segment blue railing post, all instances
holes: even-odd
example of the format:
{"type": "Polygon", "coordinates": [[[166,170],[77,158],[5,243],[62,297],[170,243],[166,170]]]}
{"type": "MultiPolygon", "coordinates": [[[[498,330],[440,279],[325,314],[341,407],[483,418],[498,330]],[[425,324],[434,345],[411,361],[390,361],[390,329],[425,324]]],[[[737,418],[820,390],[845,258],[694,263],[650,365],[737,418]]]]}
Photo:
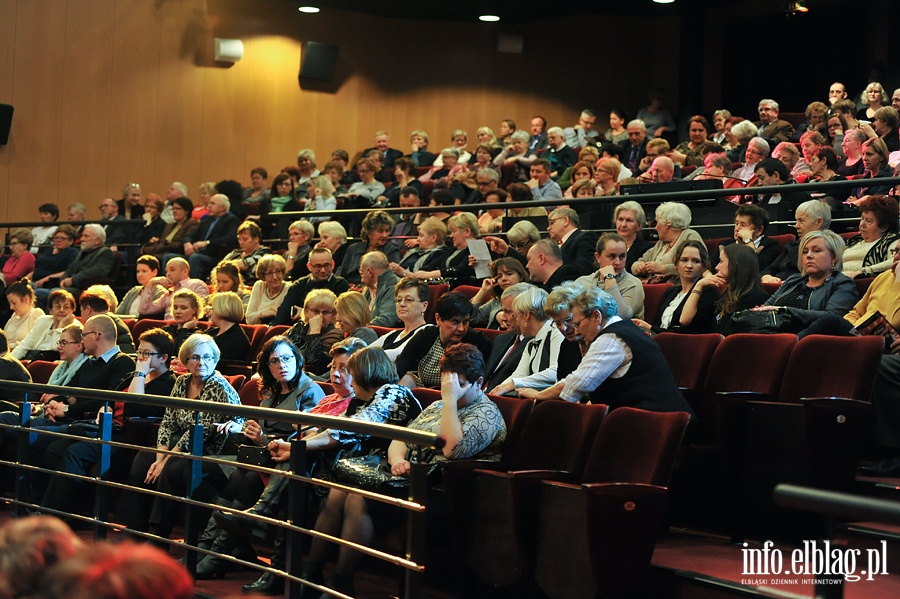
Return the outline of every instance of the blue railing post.
{"type": "MultiPolygon", "coordinates": [[[[288,500],[286,516],[287,520],[297,526],[304,526],[305,501],[307,490],[307,484],[302,481],[291,479],[288,482],[288,500]]],[[[302,569],[303,539],[301,533],[285,529],[286,554],[285,567],[286,571],[293,575],[297,575],[302,569]]],[[[305,440],[296,439],[291,442],[290,472],[294,474],[306,475],[307,471],[306,463],[307,451],[305,440]]],[[[299,599],[302,591],[302,585],[286,579],[286,591],[285,596],[291,599],[299,599]]]]}
{"type": "MultiPolygon", "coordinates": [[[[427,513],[412,510],[408,512],[407,541],[407,549],[406,558],[418,564],[424,564],[425,558],[427,513]]],[[[411,462],[410,473],[409,500],[425,506],[427,500],[428,486],[428,463],[421,463],[421,447],[416,447],[411,462]]],[[[424,573],[406,569],[404,599],[419,599],[423,596],[424,586],[424,573]]]]}
{"type": "MultiPolygon", "coordinates": [[[[196,545],[198,534],[198,508],[189,504],[185,504],[185,513],[184,529],[185,537],[185,544],[196,545]]],[[[198,411],[195,415],[195,423],[192,429],[189,440],[190,455],[198,457],[203,456],[204,436],[204,428],[200,421],[200,414],[198,411]]],[[[190,472],[187,483],[186,496],[192,498],[202,481],[202,462],[191,459],[190,472]]],[[[198,558],[197,553],[193,551],[186,551],[184,564],[187,570],[191,575],[195,575],[198,558]]]]}
{"type": "MultiPolygon", "coordinates": [[[[95,499],[94,512],[96,523],[94,529],[94,540],[106,540],[108,528],[101,523],[108,521],[109,511],[109,503],[108,488],[104,485],[95,485],[95,499]]],[[[112,441],[113,413],[105,410],[109,408],[108,402],[104,410],[99,413],[99,425],[98,438],[104,441],[112,441]]],[[[98,465],[98,478],[103,479],[109,471],[111,463],[111,446],[104,443],[100,447],[100,457],[98,465]]]]}
{"type": "MultiPolygon", "coordinates": [[[[23,402],[20,407],[19,424],[23,428],[17,432],[17,463],[22,464],[27,463],[27,459],[30,436],[29,430],[31,421],[31,405],[28,400],[28,393],[26,392],[23,402]]],[[[27,471],[23,470],[17,470],[15,482],[15,499],[22,502],[29,490],[25,486],[29,484],[27,471]]],[[[24,506],[20,504],[16,504],[14,508],[15,517],[23,517],[26,513],[24,506]]]]}

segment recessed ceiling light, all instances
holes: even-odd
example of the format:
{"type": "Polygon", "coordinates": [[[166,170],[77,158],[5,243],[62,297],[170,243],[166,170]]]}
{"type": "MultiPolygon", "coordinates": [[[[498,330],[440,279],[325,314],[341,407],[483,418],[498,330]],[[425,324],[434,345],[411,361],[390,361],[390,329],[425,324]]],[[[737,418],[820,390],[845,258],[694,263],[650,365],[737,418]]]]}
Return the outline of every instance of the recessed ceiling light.
{"type": "Polygon", "coordinates": [[[652,0],[655,2],[653,3],[665,4],[674,3],[675,0],[652,0]]]}
{"type": "Polygon", "coordinates": [[[320,8],[313,6],[301,6],[297,9],[301,12],[309,14],[314,14],[320,12],[320,8]]]}
{"type": "Polygon", "coordinates": [[[491,15],[487,14],[489,15],[481,15],[479,16],[479,20],[485,22],[498,22],[500,19],[500,17],[496,15],[491,15]]]}

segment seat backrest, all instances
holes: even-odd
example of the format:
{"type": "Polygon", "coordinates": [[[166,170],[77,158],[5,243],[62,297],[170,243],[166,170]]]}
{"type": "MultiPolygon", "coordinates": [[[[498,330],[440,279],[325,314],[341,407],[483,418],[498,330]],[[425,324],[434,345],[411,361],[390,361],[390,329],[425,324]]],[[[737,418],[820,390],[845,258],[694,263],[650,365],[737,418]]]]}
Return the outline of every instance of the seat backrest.
{"type": "Polygon", "coordinates": [[[714,353],[710,363],[704,389],[704,396],[713,396],[719,392],[732,392],[747,391],[772,395],[777,395],[787,363],[798,338],[792,334],[732,334],[723,339],[714,353]]]}
{"type": "Polygon", "coordinates": [[[413,395],[418,399],[423,409],[441,399],[441,392],[439,389],[421,388],[414,388],[412,391],[413,395]]]}
{"type": "Polygon", "coordinates": [[[39,360],[29,362],[27,369],[31,375],[33,383],[47,384],[52,373],[55,369],[57,365],[55,362],[39,360]]]}
{"type": "Polygon", "coordinates": [[[133,326],[131,330],[133,339],[137,345],[140,335],[144,332],[153,328],[160,328],[166,326],[167,322],[165,320],[139,319],[133,326]]]}
{"type": "Polygon", "coordinates": [[[326,395],[330,395],[335,393],[334,387],[332,383],[321,381],[323,382],[318,382],[319,386],[323,389],[323,391],[326,395]]]}
{"type": "Polygon", "coordinates": [[[587,454],[596,433],[608,409],[606,405],[585,405],[553,400],[536,403],[528,417],[514,453],[509,462],[511,470],[529,470],[536,469],[561,470],[580,474],[584,466],[587,454]]]}
{"type": "Polygon", "coordinates": [[[582,481],[587,483],[600,482],[624,482],[667,486],[675,466],[676,458],[691,415],[685,412],[654,412],[622,406],[607,415],[600,427],[590,451],[590,456],[586,464],[582,481]]]}
{"type": "Polygon", "coordinates": [[[653,338],[660,347],[676,379],[676,383],[679,387],[695,391],[702,390],[710,361],[716,349],[722,340],[722,336],[714,333],[690,335],[664,332],[657,335],[653,338]]]}
{"type": "Polygon", "coordinates": [[[654,324],[661,308],[661,304],[665,293],[672,285],[668,283],[658,284],[643,285],[645,297],[644,304],[644,319],[647,323],[654,324]]]}
{"type": "Polygon", "coordinates": [[[260,347],[264,346],[267,341],[276,336],[283,335],[291,328],[287,325],[275,325],[268,328],[263,335],[263,338],[260,347]]]}
{"type": "Polygon", "coordinates": [[[723,242],[727,241],[732,238],[726,237],[721,238],[705,239],[703,241],[707,248],[709,256],[718,256],[718,248],[723,242]]]}
{"type": "Polygon", "coordinates": [[[496,329],[492,329],[476,328],[475,330],[483,334],[492,342],[498,337],[503,334],[507,332],[507,331],[496,329]]]}
{"type": "Polygon", "coordinates": [[[267,325],[259,325],[239,324],[247,337],[251,347],[247,362],[255,361],[262,343],[263,338],[268,329],[267,325]]]}
{"type": "Polygon", "coordinates": [[[786,245],[795,239],[795,235],[788,233],[789,234],[776,235],[770,236],[771,239],[777,242],[779,246],[779,250],[783,250],[786,245]]]}
{"type": "Polygon", "coordinates": [[[507,436],[503,448],[503,460],[506,461],[514,455],[528,416],[531,412],[534,405],[533,401],[502,396],[487,395],[498,407],[504,419],[507,429],[507,436]]]}
{"type": "Polygon", "coordinates": [[[242,405],[255,406],[259,406],[261,401],[259,394],[259,387],[257,381],[250,381],[239,389],[239,394],[242,405]]]}
{"type": "Polygon", "coordinates": [[[480,291],[480,287],[478,287],[471,285],[460,285],[453,290],[460,293],[466,295],[470,299],[474,298],[476,294],[480,291]]]}
{"type": "Polygon", "coordinates": [[[234,389],[235,391],[239,393],[246,379],[245,375],[241,374],[235,375],[223,375],[228,381],[234,389]]]}
{"type": "Polygon", "coordinates": [[[438,284],[434,285],[429,285],[431,294],[430,293],[429,303],[426,309],[425,318],[427,323],[435,324],[435,319],[436,305],[437,301],[443,294],[448,292],[450,288],[448,284],[438,284]]]}
{"type": "Polygon", "coordinates": [[[868,402],[876,371],[884,350],[884,339],[879,336],[844,337],[825,335],[808,335],[798,342],[791,353],[778,396],[781,401],[796,402],[803,398],[837,397],[868,402]]]}
{"type": "Polygon", "coordinates": [[[386,327],[371,325],[370,323],[369,327],[380,337],[381,337],[389,333],[401,329],[397,328],[386,327]]]}
{"type": "Polygon", "coordinates": [[[860,298],[862,298],[866,293],[869,287],[874,280],[873,277],[860,278],[858,277],[853,280],[860,298]]]}

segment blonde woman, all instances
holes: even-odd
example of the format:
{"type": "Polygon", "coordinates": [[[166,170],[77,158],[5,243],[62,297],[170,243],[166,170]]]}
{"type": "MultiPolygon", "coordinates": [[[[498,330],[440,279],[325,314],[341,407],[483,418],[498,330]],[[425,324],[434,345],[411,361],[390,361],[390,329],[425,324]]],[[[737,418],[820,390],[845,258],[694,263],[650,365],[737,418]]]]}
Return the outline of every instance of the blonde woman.
{"type": "Polygon", "coordinates": [[[335,326],[335,305],[337,298],[333,292],[327,289],[313,289],[306,296],[301,312],[300,320],[289,329],[285,334],[297,347],[304,359],[306,371],[319,375],[327,373],[331,360],[329,354],[332,346],[344,338],[344,331],[335,326]]]}
{"type": "Polygon", "coordinates": [[[378,337],[374,330],[368,327],[371,321],[371,311],[368,302],[362,293],[355,291],[347,291],[338,296],[335,302],[335,323],[344,333],[344,337],[355,337],[363,340],[368,344],[373,343],[378,337]]]}
{"type": "Polygon", "coordinates": [[[458,282],[472,279],[475,275],[474,270],[469,264],[469,251],[467,243],[469,239],[480,239],[481,235],[476,217],[472,213],[464,212],[451,217],[448,222],[449,237],[452,243],[452,249],[437,269],[428,271],[420,270],[410,275],[420,280],[438,279],[439,278],[454,279],[458,282]]]}

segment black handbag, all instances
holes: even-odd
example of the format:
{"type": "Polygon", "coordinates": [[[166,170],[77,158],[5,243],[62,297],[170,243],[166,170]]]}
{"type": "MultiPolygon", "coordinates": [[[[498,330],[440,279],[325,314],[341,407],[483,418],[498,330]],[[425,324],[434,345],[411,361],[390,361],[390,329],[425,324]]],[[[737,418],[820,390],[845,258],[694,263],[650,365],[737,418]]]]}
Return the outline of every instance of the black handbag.
{"type": "MultiPolygon", "coordinates": [[[[374,489],[380,486],[387,486],[393,488],[404,488],[409,486],[409,476],[396,476],[392,474],[386,455],[381,452],[369,455],[344,458],[337,461],[333,468],[333,475],[339,482],[361,488],[374,489]]],[[[435,461],[428,464],[428,478],[440,468],[440,461],[435,461]]]]}
{"type": "Polygon", "coordinates": [[[748,309],[739,311],[734,313],[731,320],[731,333],[740,333],[773,334],[780,333],[796,333],[796,321],[787,310],[780,309],[776,310],[756,311],[748,309]]]}
{"type": "Polygon", "coordinates": [[[242,444],[238,446],[237,459],[238,463],[264,467],[269,467],[274,465],[274,461],[272,458],[267,446],[260,446],[242,444]]]}

